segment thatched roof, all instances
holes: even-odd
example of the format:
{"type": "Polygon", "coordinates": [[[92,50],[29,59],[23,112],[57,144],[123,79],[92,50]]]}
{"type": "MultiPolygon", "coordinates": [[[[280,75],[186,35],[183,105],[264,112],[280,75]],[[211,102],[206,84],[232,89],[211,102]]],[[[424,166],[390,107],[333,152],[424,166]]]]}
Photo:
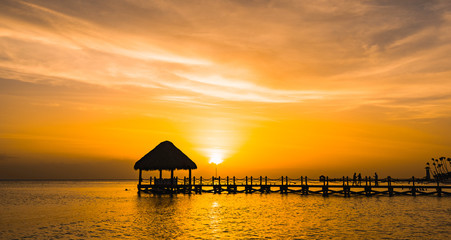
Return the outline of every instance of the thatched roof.
{"type": "Polygon", "coordinates": [[[189,158],[170,141],[165,141],[161,143],[135,163],[134,168],[135,170],[139,169],[144,170],[156,170],[163,169],[161,170],[184,169],[197,169],[196,164],[189,158]]]}

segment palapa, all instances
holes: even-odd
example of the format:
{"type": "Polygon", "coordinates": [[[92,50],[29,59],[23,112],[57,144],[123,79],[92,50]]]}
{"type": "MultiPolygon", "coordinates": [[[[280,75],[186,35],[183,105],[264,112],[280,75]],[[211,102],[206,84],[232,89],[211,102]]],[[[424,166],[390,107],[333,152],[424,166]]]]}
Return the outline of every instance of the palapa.
{"type": "Polygon", "coordinates": [[[135,163],[134,168],[136,170],[165,170],[188,169],[197,169],[197,165],[170,141],[164,141],[158,145],[144,156],[140,160],[135,163]]]}

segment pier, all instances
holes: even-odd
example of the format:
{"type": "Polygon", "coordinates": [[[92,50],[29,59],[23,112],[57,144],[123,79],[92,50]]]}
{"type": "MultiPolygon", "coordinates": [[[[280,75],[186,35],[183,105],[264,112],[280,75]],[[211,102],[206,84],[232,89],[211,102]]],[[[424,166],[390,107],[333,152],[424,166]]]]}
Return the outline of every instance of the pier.
{"type": "Polygon", "coordinates": [[[375,180],[370,177],[366,177],[359,182],[353,180],[348,177],[336,178],[322,177],[319,179],[309,179],[307,176],[298,178],[288,178],[286,175],[276,179],[270,179],[267,177],[246,177],[245,178],[227,177],[223,178],[219,177],[214,177],[208,178],[198,177],[186,178],[180,179],[176,177],[167,179],[154,178],[144,179],[140,179],[138,185],[138,193],[142,192],[158,194],[194,194],[211,193],[218,194],[257,193],[266,194],[271,193],[307,195],[320,195],[325,196],[334,195],[338,195],[346,197],[357,196],[366,196],[368,197],[377,195],[396,196],[402,195],[411,196],[424,196],[429,195],[441,197],[442,196],[451,196],[451,185],[443,183],[418,179],[414,177],[406,179],[398,179],[389,177],[382,179],[375,180]]]}
{"type": "Polygon", "coordinates": [[[330,178],[322,175],[319,179],[311,179],[306,176],[302,176],[299,178],[290,178],[283,176],[275,179],[271,179],[266,176],[238,178],[234,177],[213,177],[209,178],[197,177],[192,177],[192,170],[197,169],[197,165],[171,142],[163,141],[134,164],[134,170],[139,170],[138,185],[138,193],[144,192],[158,194],[196,194],[209,193],[220,194],[225,193],[229,194],[246,193],[246,194],[257,193],[265,194],[272,193],[308,195],[317,194],[324,196],[335,195],[340,195],[345,197],[358,196],[369,196],[382,195],[395,196],[399,195],[416,196],[432,195],[441,197],[442,196],[451,196],[451,186],[450,182],[444,183],[426,179],[418,179],[414,177],[407,179],[397,179],[389,177],[382,179],[378,179],[376,174],[374,180],[370,177],[361,178],[360,173],[357,181],[355,174],[352,179],[344,176],[340,178],[330,178]],[[142,177],[142,171],[159,171],[159,178],[155,177],[145,178],[142,177]],[[188,170],[188,177],[180,178],[174,177],[174,170],[188,170]],[[162,178],[162,170],[170,171],[170,178],[162,178]]]}

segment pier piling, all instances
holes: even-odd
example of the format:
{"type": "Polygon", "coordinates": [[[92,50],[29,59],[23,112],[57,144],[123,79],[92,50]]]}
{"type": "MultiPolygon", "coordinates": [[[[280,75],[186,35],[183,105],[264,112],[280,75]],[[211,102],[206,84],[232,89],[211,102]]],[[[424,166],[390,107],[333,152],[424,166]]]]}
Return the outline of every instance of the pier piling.
{"type": "Polygon", "coordinates": [[[313,179],[310,185],[307,176],[301,176],[300,178],[290,179],[286,176],[282,176],[278,179],[268,179],[268,177],[259,176],[255,182],[253,176],[237,179],[234,175],[232,179],[228,176],[224,178],[212,176],[211,179],[204,182],[201,176],[196,179],[196,177],[184,177],[183,181],[177,177],[170,179],[157,179],[157,177],[142,179],[138,183],[138,191],[160,194],[169,193],[169,194],[180,193],[184,193],[191,194],[192,192],[199,194],[210,192],[217,194],[221,194],[225,191],[229,194],[234,194],[242,192],[249,194],[257,192],[262,193],[280,192],[282,194],[292,193],[301,195],[320,194],[325,197],[332,195],[340,195],[345,197],[358,196],[388,195],[390,197],[398,195],[417,196],[429,195],[444,196],[450,196],[451,184],[442,184],[438,181],[433,182],[413,177],[406,179],[394,179],[389,176],[384,179],[377,179],[378,183],[376,186],[376,178],[365,176],[363,185],[350,185],[349,181],[349,177],[331,178],[322,176],[320,179],[313,179]]]}

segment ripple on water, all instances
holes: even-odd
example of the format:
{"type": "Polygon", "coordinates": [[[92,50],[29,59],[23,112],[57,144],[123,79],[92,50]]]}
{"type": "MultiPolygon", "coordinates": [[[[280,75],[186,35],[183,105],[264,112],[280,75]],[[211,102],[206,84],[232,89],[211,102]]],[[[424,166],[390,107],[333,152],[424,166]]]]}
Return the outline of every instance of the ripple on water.
{"type": "Polygon", "coordinates": [[[124,191],[124,189],[134,189],[136,182],[63,182],[39,184],[32,182],[16,184],[14,182],[0,183],[9,186],[0,188],[0,205],[2,209],[0,221],[0,239],[28,238],[75,239],[97,238],[142,239],[146,238],[161,239],[187,238],[196,239],[326,239],[448,239],[450,231],[451,198],[423,197],[359,197],[351,198],[270,194],[251,194],[221,195],[207,194],[199,195],[155,196],[143,194],[139,198],[135,191],[124,191]]]}

